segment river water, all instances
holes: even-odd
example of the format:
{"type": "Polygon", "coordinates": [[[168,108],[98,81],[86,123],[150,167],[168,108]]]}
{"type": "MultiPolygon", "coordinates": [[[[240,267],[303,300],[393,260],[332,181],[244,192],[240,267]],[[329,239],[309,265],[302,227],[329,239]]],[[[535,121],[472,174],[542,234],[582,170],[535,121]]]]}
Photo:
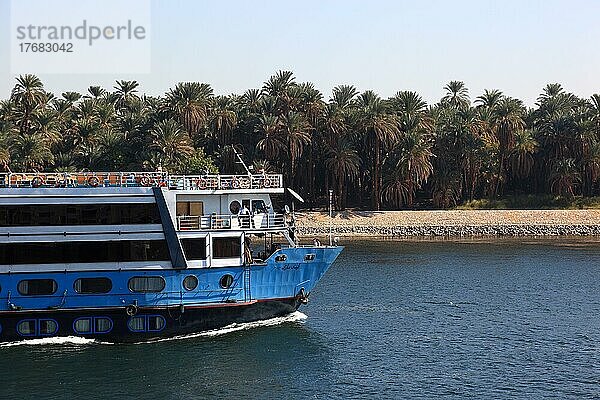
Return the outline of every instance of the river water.
{"type": "Polygon", "coordinates": [[[39,399],[86,398],[193,399],[215,398],[290,399],[314,399],[461,398],[600,398],[600,239],[554,239],[502,239],[446,241],[352,241],[310,297],[310,304],[294,315],[262,324],[253,324],[190,338],[135,345],[111,345],[72,339],[53,339],[34,344],[0,347],[0,399],[39,399]]]}

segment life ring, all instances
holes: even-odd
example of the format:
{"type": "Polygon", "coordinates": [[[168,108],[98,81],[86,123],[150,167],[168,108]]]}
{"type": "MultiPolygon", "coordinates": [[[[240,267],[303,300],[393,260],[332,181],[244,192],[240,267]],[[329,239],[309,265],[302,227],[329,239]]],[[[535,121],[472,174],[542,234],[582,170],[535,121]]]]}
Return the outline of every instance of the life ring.
{"type": "Polygon", "coordinates": [[[43,181],[41,177],[34,177],[31,182],[32,187],[36,188],[40,187],[43,183],[43,181]]]}
{"type": "Polygon", "coordinates": [[[265,188],[269,188],[271,187],[271,183],[269,179],[265,177],[263,185],[265,188]]]}
{"type": "Polygon", "coordinates": [[[201,178],[197,182],[197,187],[202,190],[206,189],[207,188],[207,184],[206,180],[205,180],[201,178]]]}
{"type": "Polygon", "coordinates": [[[240,179],[240,184],[241,188],[246,189],[250,188],[250,180],[245,178],[244,179],[240,179]]]}
{"type": "Polygon", "coordinates": [[[97,187],[99,185],[100,181],[98,177],[94,176],[93,176],[89,178],[88,179],[88,184],[93,187],[97,187]]]}
{"type": "Polygon", "coordinates": [[[237,178],[233,178],[231,184],[232,188],[236,189],[240,188],[240,182],[237,178]]]}
{"type": "Polygon", "coordinates": [[[141,177],[140,182],[141,185],[146,187],[149,186],[150,186],[151,182],[150,178],[146,176],[142,176],[144,177],[141,177]]]}
{"type": "Polygon", "coordinates": [[[132,304],[131,304],[127,306],[126,306],[125,310],[127,315],[129,316],[133,316],[137,314],[138,312],[138,308],[136,305],[132,304]]]}

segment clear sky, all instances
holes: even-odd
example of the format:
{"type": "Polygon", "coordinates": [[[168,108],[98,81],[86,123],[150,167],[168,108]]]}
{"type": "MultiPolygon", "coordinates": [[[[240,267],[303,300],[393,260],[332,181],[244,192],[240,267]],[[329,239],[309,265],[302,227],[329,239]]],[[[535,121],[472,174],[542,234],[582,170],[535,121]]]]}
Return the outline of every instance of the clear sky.
{"type": "MultiPolygon", "coordinates": [[[[416,90],[430,103],[442,97],[444,84],[451,80],[463,80],[474,98],[486,88],[497,88],[532,105],[543,87],[549,82],[559,82],[568,90],[585,97],[600,91],[600,0],[509,0],[497,1],[475,0],[379,0],[369,1],[347,0],[251,0],[246,1],[152,0],[151,51],[151,74],[39,74],[48,89],[57,93],[67,90],[85,91],[91,83],[111,88],[116,79],[134,79],[140,82],[142,92],[161,95],[178,81],[198,81],[210,83],[217,94],[239,93],[248,88],[260,87],[263,81],[279,69],[293,69],[298,81],[311,81],[329,98],[332,87],[341,84],[353,84],[361,90],[372,89],[387,98],[399,90],[416,90]]],[[[7,98],[16,76],[10,73],[9,52],[9,0],[0,0],[0,98],[7,98]]]]}

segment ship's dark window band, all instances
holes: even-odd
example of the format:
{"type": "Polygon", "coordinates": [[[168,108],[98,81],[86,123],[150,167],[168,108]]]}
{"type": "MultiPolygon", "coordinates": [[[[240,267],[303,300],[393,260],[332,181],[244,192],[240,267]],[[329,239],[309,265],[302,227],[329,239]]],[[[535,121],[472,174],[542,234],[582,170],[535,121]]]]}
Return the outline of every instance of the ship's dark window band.
{"type": "Polygon", "coordinates": [[[220,238],[213,238],[213,249],[212,256],[214,259],[225,258],[236,258],[241,256],[241,246],[239,237],[224,237],[220,238]]]}
{"type": "Polygon", "coordinates": [[[207,258],[206,251],[206,238],[192,238],[190,239],[182,239],[181,241],[184,252],[187,260],[204,260],[207,258]]]}
{"type": "Polygon", "coordinates": [[[112,282],[109,278],[101,277],[96,278],[80,278],[75,281],[73,286],[75,291],[80,294],[104,294],[110,292],[112,288],[112,282]]]}
{"type": "Polygon", "coordinates": [[[155,293],[160,292],[165,289],[166,283],[163,277],[159,276],[137,276],[129,279],[128,283],[128,287],[130,291],[134,292],[143,293],[155,293]]]}
{"type": "Polygon", "coordinates": [[[104,334],[108,333],[112,330],[113,326],[112,320],[108,317],[82,317],[76,319],[73,324],[73,329],[75,333],[82,334],[104,334]]]}
{"type": "Polygon", "coordinates": [[[83,241],[72,242],[0,243],[0,265],[45,264],[83,263],[114,262],[159,261],[166,261],[170,260],[166,240],[142,240],[138,241],[83,241]]]}
{"type": "Polygon", "coordinates": [[[0,205],[0,227],[33,226],[91,225],[114,225],[137,224],[160,224],[161,222],[156,203],[124,203],[122,204],[51,204],[29,205],[0,205]]]}
{"type": "Polygon", "coordinates": [[[135,332],[159,332],[163,330],[166,326],[166,322],[165,318],[159,315],[137,315],[130,318],[127,324],[130,331],[135,332]]]}
{"type": "Polygon", "coordinates": [[[20,335],[25,337],[42,336],[51,336],[55,334],[58,330],[58,324],[55,320],[51,319],[29,319],[20,321],[17,325],[17,331],[20,335]]]}
{"type": "Polygon", "coordinates": [[[27,296],[46,295],[51,295],[55,293],[58,287],[57,282],[52,279],[30,279],[28,280],[22,280],[18,283],[17,287],[18,291],[21,295],[27,296]]]}

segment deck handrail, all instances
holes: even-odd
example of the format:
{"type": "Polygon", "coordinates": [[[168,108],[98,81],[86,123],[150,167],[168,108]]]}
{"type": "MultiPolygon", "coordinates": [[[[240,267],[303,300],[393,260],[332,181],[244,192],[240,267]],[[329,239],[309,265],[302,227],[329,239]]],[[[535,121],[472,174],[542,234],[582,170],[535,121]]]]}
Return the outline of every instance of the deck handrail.
{"type": "Polygon", "coordinates": [[[180,231],[197,230],[225,230],[230,229],[247,230],[279,229],[288,227],[284,213],[272,213],[270,214],[260,214],[264,216],[259,221],[251,215],[231,214],[214,214],[199,216],[177,216],[177,229],[180,231]]]}
{"type": "Polygon", "coordinates": [[[283,188],[283,176],[278,174],[229,175],[221,174],[187,175],[180,175],[157,172],[79,172],[75,173],[65,172],[43,172],[14,173],[0,173],[0,188],[70,188],[93,187],[165,187],[171,190],[241,190],[274,189],[283,188]]]}

